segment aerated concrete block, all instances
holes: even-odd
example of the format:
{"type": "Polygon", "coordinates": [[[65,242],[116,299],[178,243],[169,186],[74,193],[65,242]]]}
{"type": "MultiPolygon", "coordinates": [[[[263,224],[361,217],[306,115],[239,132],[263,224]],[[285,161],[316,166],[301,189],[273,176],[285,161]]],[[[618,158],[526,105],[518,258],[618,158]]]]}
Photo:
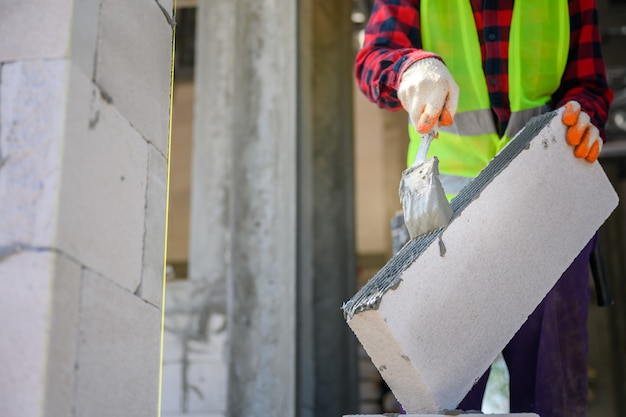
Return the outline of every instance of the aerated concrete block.
{"type": "Polygon", "coordinates": [[[99,24],[101,0],[82,0],[73,2],[72,18],[71,43],[71,61],[80,68],[87,77],[93,78],[95,64],[97,37],[99,24]]]}
{"type": "Polygon", "coordinates": [[[160,308],[162,304],[164,272],[165,245],[168,168],[167,158],[159,152],[153,146],[149,146],[148,176],[146,198],[146,207],[143,252],[143,262],[141,290],[140,294],[142,298],[160,308]]]}
{"type": "Polygon", "coordinates": [[[0,39],[6,40],[0,44],[0,62],[36,59],[62,58],[67,56],[69,48],[71,16],[73,2],[64,0],[32,0],[28,1],[0,0],[0,39]]]}
{"type": "Polygon", "coordinates": [[[5,319],[0,329],[0,387],[2,400],[0,404],[0,416],[17,416],[32,417],[41,415],[41,408],[53,415],[64,416],[72,414],[79,295],[81,266],[63,256],[47,250],[24,250],[17,253],[0,255],[0,312],[5,319]]]}
{"type": "Polygon", "coordinates": [[[68,107],[73,110],[67,114],[63,151],[62,182],[63,186],[59,192],[58,245],[61,250],[80,260],[88,267],[107,277],[131,292],[135,292],[141,281],[148,167],[148,144],[116,107],[101,96],[100,90],[76,66],[71,65],[68,107]]]}
{"type": "Polygon", "coordinates": [[[174,363],[163,363],[162,368],[162,387],[161,410],[161,415],[166,416],[183,412],[185,408],[183,404],[184,400],[183,390],[186,385],[183,381],[184,366],[182,362],[178,362],[174,363]]]}
{"type": "Polygon", "coordinates": [[[4,393],[0,402],[0,415],[5,416],[18,415],[32,417],[39,415],[39,400],[45,396],[45,382],[44,377],[46,369],[47,353],[45,348],[49,323],[47,316],[52,290],[52,277],[49,273],[53,260],[52,253],[39,253],[27,252],[5,256],[0,255],[0,299],[1,311],[5,319],[0,331],[0,392],[4,393]]]}
{"type": "Polygon", "coordinates": [[[62,166],[61,161],[61,151],[64,131],[63,126],[65,107],[66,74],[68,70],[67,62],[63,60],[9,62],[0,66],[0,247],[19,246],[54,246],[56,212],[62,166]]]}
{"type": "Polygon", "coordinates": [[[91,270],[85,269],[83,273],[79,324],[78,353],[76,364],[76,393],[75,416],[118,416],[153,417],[157,415],[158,405],[160,353],[161,313],[159,309],[91,270]]]}
{"type": "Polygon", "coordinates": [[[455,214],[448,227],[412,240],[343,307],[347,321],[397,398],[408,412],[432,414],[455,408],[477,379],[481,376],[617,205],[618,198],[600,165],[575,158],[572,149],[565,141],[565,129],[561,122],[561,113],[553,112],[532,120],[520,134],[451,202],[455,214]]]}
{"type": "Polygon", "coordinates": [[[111,99],[114,104],[136,129],[164,155],[168,153],[169,114],[172,46],[172,28],[160,6],[153,0],[102,0],[99,31],[97,45],[97,57],[95,73],[95,81],[111,99]]]}

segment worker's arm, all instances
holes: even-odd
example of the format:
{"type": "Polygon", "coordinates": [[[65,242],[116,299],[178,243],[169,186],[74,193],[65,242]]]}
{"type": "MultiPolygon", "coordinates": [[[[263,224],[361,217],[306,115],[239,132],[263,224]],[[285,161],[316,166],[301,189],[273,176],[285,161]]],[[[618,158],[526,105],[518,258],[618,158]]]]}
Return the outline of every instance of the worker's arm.
{"type": "Polygon", "coordinates": [[[440,125],[451,125],[457,108],[459,90],[452,76],[438,55],[421,49],[421,40],[419,28],[419,1],[397,0],[376,0],[365,33],[363,48],[358,53],[355,67],[356,77],[360,88],[368,98],[380,107],[392,110],[406,109],[417,132],[424,133],[429,131],[434,134],[440,125]]]}
{"type": "Polygon", "coordinates": [[[359,87],[371,102],[376,103],[379,107],[394,111],[403,109],[397,93],[402,73],[416,61],[426,58],[440,58],[435,54],[421,49],[419,6],[419,0],[375,0],[370,18],[366,27],[363,46],[357,55],[355,65],[355,74],[359,87]]]}
{"type": "MultiPolygon", "coordinates": [[[[608,86],[604,61],[601,50],[601,42],[598,27],[598,18],[594,0],[577,0],[569,2],[570,16],[570,46],[567,64],[560,87],[553,97],[556,107],[561,107],[572,101],[579,103],[581,110],[589,116],[588,120],[596,129],[593,133],[601,140],[605,139],[604,126],[608,117],[608,110],[613,98],[613,92],[608,86]]],[[[570,129],[568,141],[579,142],[585,139],[583,134],[576,135],[574,130],[570,129]]],[[[587,119],[583,120],[576,119],[576,130],[584,132],[580,127],[587,119]]],[[[574,126],[574,121],[568,121],[567,125],[574,126]]],[[[590,140],[589,149],[593,146],[593,140],[590,140]]],[[[579,149],[580,156],[584,153],[579,149]]],[[[576,110],[574,105],[570,109],[576,110]]],[[[577,146],[576,142],[571,145],[577,146]]]]}

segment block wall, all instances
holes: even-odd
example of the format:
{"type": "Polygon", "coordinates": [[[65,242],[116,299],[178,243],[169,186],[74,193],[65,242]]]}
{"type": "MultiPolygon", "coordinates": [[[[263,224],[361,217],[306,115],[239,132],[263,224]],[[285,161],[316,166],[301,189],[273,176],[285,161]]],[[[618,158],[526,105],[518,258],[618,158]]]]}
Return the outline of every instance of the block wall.
{"type": "Polygon", "coordinates": [[[166,200],[173,2],[149,0],[35,0],[27,2],[0,0],[0,133],[0,313],[9,320],[0,332],[0,416],[55,416],[156,416],[158,407],[160,339],[166,200]]]}

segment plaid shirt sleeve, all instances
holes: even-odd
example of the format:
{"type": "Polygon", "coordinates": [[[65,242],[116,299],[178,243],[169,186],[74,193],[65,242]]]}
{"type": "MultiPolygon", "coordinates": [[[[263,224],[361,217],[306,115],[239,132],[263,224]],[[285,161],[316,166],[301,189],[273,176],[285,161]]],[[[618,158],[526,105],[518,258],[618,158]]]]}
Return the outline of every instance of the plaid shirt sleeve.
{"type": "Polygon", "coordinates": [[[553,97],[556,107],[560,107],[570,100],[577,100],[581,105],[582,109],[590,115],[593,124],[599,128],[601,137],[605,138],[604,126],[608,117],[608,111],[614,95],[612,90],[608,87],[604,60],[602,55],[597,12],[594,0],[569,0],[570,16],[570,49],[567,63],[560,87],[553,97]]]}
{"type": "Polygon", "coordinates": [[[355,74],[359,87],[368,98],[379,106],[393,111],[403,109],[397,97],[397,89],[401,75],[406,68],[418,60],[431,57],[439,58],[436,54],[421,50],[421,39],[419,29],[419,1],[403,0],[375,0],[371,15],[366,28],[363,46],[357,55],[355,65],[355,74]]]}
{"type": "MultiPolygon", "coordinates": [[[[417,60],[429,57],[440,58],[435,54],[421,49],[421,43],[419,9],[419,0],[376,0],[366,29],[363,47],[357,54],[355,65],[355,73],[359,87],[368,98],[380,107],[392,110],[398,110],[402,108],[396,93],[402,72],[417,60]]],[[[554,107],[560,107],[570,100],[577,100],[581,105],[583,110],[589,114],[594,125],[600,129],[601,137],[605,138],[604,125],[608,117],[608,110],[613,98],[613,92],[608,86],[598,27],[598,19],[595,0],[569,0],[570,26],[570,46],[567,64],[560,87],[553,96],[554,107]]],[[[509,93],[504,85],[490,92],[492,107],[505,123],[509,115],[508,100],[500,95],[509,93]]],[[[502,72],[504,68],[487,66],[486,71],[492,76],[502,72]]],[[[498,20],[498,28],[509,31],[510,15],[506,20],[506,25],[498,20]]],[[[503,51],[496,53],[496,57],[504,58],[508,45],[507,41],[503,51]]],[[[483,24],[483,9],[475,17],[483,24]]],[[[485,56],[484,41],[480,41],[485,56]]],[[[480,1],[474,6],[481,10],[480,1]]],[[[512,10],[512,2],[505,2],[512,10]]]]}

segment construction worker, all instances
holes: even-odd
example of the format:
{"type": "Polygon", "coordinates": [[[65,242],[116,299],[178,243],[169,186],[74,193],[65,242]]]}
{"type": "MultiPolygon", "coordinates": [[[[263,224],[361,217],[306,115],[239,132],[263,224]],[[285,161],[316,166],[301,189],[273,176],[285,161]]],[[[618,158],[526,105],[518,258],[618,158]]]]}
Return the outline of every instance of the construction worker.
{"type": "MultiPolygon", "coordinates": [[[[439,132],[430,148],[429,156],[438,155],[441,181],[448,196],[452,197],[485,167],[496,154],[533,116],[564,106],[562,121],[567,127],[566,139],[576,157],[594,162],[602,149],[605,122],[613,94],[608,87],[597,22],[597,12],[594,0],[375,0],[365,32],[364,43],[356,58],[355,71],[359,87],[372,102],[392,111],[406,109],[410,118],[408,164],[412,164],[422,133],[439,132]]],[[[536,412],[542,417],[583,417],[587,409],[587,311],[589,303],[589,257],[595,243],[596,236],[582,251],[503,351],[510,375],[510,412],[536,412]]],[[[458,407],[463,410],[480,410],[487,377],[486,372],[458,407]]]]}

